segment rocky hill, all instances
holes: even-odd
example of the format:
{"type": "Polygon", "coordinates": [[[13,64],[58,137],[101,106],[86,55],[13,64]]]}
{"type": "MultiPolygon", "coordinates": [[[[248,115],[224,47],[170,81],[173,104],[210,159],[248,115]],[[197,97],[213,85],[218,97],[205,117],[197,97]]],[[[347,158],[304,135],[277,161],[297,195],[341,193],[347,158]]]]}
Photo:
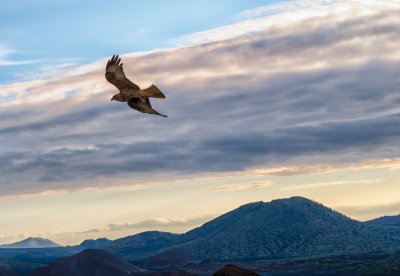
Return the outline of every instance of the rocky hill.
{"type": "Polygon", "coordinates": [[[115,276],[134,275],[143,272],[143,270],[106,251],[97,249],[88,249],[77,254],[67,258],[62,258],[57,260],[45,268],[40,268],[31,275],[50,276],[91,275],[104,276],[109,275],[115,276]]]}

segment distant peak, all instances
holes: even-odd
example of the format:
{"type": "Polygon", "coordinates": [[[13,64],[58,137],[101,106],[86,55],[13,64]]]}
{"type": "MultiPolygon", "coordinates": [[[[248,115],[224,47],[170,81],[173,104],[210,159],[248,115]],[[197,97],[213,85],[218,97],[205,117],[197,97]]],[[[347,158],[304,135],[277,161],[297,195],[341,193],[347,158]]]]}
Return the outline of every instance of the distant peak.
{"type": "Polygon", "coordinates": [[[34,241],[32,240],[41,241],[48,241],[50,240],[39,237],[29,237],[23,240],[24,241],[34,241]]]}
{"type": "Polygon", "coordinates": [[[4,245],[1,245],[0,247],[5,248],[38,248],[57,247],[62,247],[62,245],[56,243],[48,239],[41,238],[37,237],[29,237],[25,239],[18,242],[13,243],[4,245]]]}

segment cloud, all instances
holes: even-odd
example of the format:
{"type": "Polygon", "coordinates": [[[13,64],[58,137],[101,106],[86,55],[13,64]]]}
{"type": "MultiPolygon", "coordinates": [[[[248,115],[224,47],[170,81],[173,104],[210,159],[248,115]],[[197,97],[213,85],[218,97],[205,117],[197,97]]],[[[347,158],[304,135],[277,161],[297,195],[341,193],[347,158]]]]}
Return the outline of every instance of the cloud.
{"type": "Polygon", "coordinates": [[[398,215],[400,212],[399,213],[400,207],[400,202],[392,202],[392,203],[376,205],[356,206],[335,206],[334,208],[339,211],[350,215],[353,216],[364,217],[366,221],[367,220],[373,219],[377,217],[382,216],[382,214],[387,215],[398,215]]]}
{"type": "Polygon", "coordinates": [[[205,215],[191,218],[157,218],[135,222],[121,222],[113,223],[108,225],[108,229],[105,231],[118,231],[126,230],[149,229],[154,229],[159,230],[168,227],[191,226],[197,226],[202,224],[216,217],[216,215],[205,215]]]}
{"type": "MultiPolygon", "coordinates": [[[[116,180],[135,184],[202,174],[239,172],[259,168],[293,167],[295,163],[316,169],[317,164],[359,163],[368,160],[396,159],[399,155],[398,138],[400,134],[400,104],[398,71],[400,60],[400,52],[396,38],[400,35],[400,9],[387,2],[374,9],[375,5],[352,2],[342,7],[353,7],[339,13],[337,3],[309,9],[306,17],[298,16],[288,22],[281,20],[294,12],[268,16],[271,25],[255,32],[224,40],[219,35],[216,41],[196,46],[123,56],[125,73],[142,87],[155,83],[166,93],[167,100],[152,100],[153,107],[169,116],[167,119],[141,114],[120,103],[109,103],[115,90],[104,78],[105,58],[92,64],[64,69],[48,78],[0,85],[0,97],[11,97],[0,103],[0,134],[2,145],[0,152],[0,186],[3,195],[23,194],[57,190],[112,186],[116,180]]],[[[245,22],[258,27],[260,17],[245,22]]],[[[234,30],[237,25],[226,26],[226,31],[234,30]]],[[[285,170],[276,173],[290,173],[285,170]]]]}
{"type": "Polygon", "coordinates": [[[14,61],[16,60],[10,60],[9,57],[14,54],[18,53],[19,52],[15,50],[8,47],[4,45],[0,44],[0,67],[5,66],[25,65],[28,64],[40,62],[39,60],[20,60],[14,61]]]}
{"type": "Polygon", "coordinates": [[[353,171],[366,170],[374,169],[383,168],[391,170],[400,170],[400,158],[387,158],[385,159],[377,159],[365,160],[358,162],[351,163],[331,164],[306,165],[302,165],[282,166],[276,167],[258,168],[253,170],[249,170],[248,174],[253,175],[268,175],[287,176],[307,174],[321,173],[325,173],[341,171],[349,170],[353,171]]]}
{"type": "Polygon", "coordinates": [[[308,0],[304,1],[289,1],[271,4],[244,11],[239,13],[236,17],[238,20],[259,18],[258,17],[274,15],[282,13],[295,12],[299,13],[299,10],[303,12],[307,9],[317,9],[322,6],[324,8],[325,5],[330,5],[331,7],[333,3],[347,4],[352,1],[325,0],[308,0]]]}
{"type": "Polygon", "coordinates": [[[89,234],[95,233],[99,233],[103,232],[99,229],[97,229],[93,228],[95,229],[90,229],[83,231],[73,233],[76,234],[89,234]]]}
{"type": "Polygon", "coordinates": [[[288,1],[271,4],[253,9],[244,11],[234,16],[239,22],[220,27],[183,36],[174,41],[179,46],[195,45],[203,43],[208,43],[218,41],[224,39],[229,39],[248,34],[252,35],[260,31],[266,31],[271,36],[278,36],[289,31],[286,25],[293,23],[292,27],[296,28],[301,25],[297,22],[310,20],[315,21],[329,17],[334,17],[333,20],[339,22],[343,19],[347,19],[350,17],[359,18],[363,16],[374,14],[392,9],[397,9],[400,7],[399,3],[387,0],[380,1],[340,0],[301,0],[297,1],[288,1]]]}
{"type": "Polygon", "coordinates": [[[315,183],[300,185],[296,185],[288,187],[282,188],[282,190],[297,190],[301,189],[302,191],[303,189],[318,188],[332,186],[352,185],[359,184],[363,184],[361,185],[368,184],[379,183],[386,180],[382,179],[369,179],[367,180],[362,180],[342,181],[337,181],[323,182],[315,183]]]}
{"type": "Polygon", "coordinates": [[[274,184],[269,181],[256,181],[252,182],[247,182],[231,184],[222,185],[210,188],[212,189],[210,190],[222,192],[225,191],[232,191],[245,190],[254,189],[265,188],[270,186],[274,184]]]}

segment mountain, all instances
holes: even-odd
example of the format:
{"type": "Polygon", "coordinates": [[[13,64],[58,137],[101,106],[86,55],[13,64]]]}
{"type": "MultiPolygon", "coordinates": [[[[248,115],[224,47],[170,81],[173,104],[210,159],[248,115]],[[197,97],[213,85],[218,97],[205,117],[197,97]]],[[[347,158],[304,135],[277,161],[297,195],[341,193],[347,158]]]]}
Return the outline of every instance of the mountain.
{"type": "Polygon", "coordinates": [[[269,202],[257,202],[244,205],[184,234],[174,234],[154,231],[142,233],[113,241],[107,242],[103,249],[107,250],[133,261],[147,258],[166,251],[177,250],[195,258],[199,260],[241,260],[281,258],[316,257],[335,255],[393,251],[400,248],[400,228],[384,227],[366,224],[349,218],[340,213],[311,200],[301,197],[294,197],[286,199],[280,199],[269,202]]]}
{"type": "Polygon", "coordinates": [[[207,223],[200,227],[186,233],[183,238],[186,242],[176,247],[199,259],[227,260],[232,259],[284,258],[322,256],[393,250],[400,248],[400,229],[390,229],[368,225],[351,219],[314,201],[300,197],[291,197],[293,198],[275,200],[266,203],[262,202],[251,203],[240,207],[207,223]]]}
{"type": "Polygon", "coordinates": [[[364,222],[371,225],[384,226],[400,226],[400,215],[396,215],[398,216],[384,216],[364,222]]]}
{"type": "Polygon", "coordinates": [[[143,271],[143,270],[106,251],[97,249],[87,249],[68,258],[62,258],[57,260],[47,267],[36,270],[32,275],[49,276],[55,275],[59,276],[76,275],[119,276],[126,275],[134,275],[143,271]]]}
{"type": "MultiPolygon", "coordinates": [[[[184,273],[208,273],[222,267],[226,263],[233,263],[240,266],[252,263],[249,267],[257,271],[274,271],[291,268],[295,271],[310,271],[318,263],[318,269],[343,269],[342,271],[355,271],[354,263],[367,264],[378,258],[383,258],[400,248],[400,227],[387,227],[356,221],[318,203],[302,197],[294,197],[286,199],[280,199],[269,202],[255,202],[244,205],[184,234],[177,234],[155,231],[149,231],[115,240],[101,239],[85,241],[78,246],[46,248],[0,248],[0,255],[7,259],[1,268],[8,271],[15,267],[8,259],[39,265],[52,263],[56,258],[63,257],[49,266],[40,270],[37,275],[80,275],[78,273],[96,275],[97,271],[112,271],[112,275],[126,275],[127,270],[134,276],[141,270],[121,259],[121,257],[149,270],[143,273],[156,272],[160,275],[176,275],[184,273]]],[[[27,246],[33,238],[9,246],[27,246]]],[[[383,264],[398,262],[397,255],[383,264]]]]}
{"type": "Polygon", "coordinates": [[[56,243],[50,240],[41,238],[30,237],[21,241],[9,244],[1,245],[0,244],[0,248],[43,248],[58,247],[62,247],[62,245],[56,243]]]}

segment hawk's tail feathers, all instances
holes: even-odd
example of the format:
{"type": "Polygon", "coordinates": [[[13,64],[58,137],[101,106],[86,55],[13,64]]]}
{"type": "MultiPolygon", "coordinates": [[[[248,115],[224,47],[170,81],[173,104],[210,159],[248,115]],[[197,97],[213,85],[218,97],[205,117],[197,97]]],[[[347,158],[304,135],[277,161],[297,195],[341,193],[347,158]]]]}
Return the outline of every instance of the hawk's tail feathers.
{"type": "Polygon", "coordinates": [[[153,85],[151,85],[151,86],[145,89],[141,90],[141,96],[145,97],[162,98],[166,98],[166,96],[161,92],[157,86],[153,85]]]}

